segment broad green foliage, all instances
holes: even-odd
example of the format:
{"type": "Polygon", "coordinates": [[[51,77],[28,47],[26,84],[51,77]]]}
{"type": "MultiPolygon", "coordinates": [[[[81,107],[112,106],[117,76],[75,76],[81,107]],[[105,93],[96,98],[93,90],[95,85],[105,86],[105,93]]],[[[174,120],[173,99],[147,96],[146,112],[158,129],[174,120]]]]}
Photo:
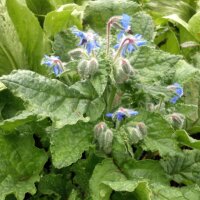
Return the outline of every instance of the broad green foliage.
{"type": "Polygon", "coordinates": [[[172,3],[168,1],[100,0],[93,1],[73,0],[0,0],[0,135],[0,200],[122,200],[198,200],[200,192],[200,143],[199,139],[200,123],[200,103],[199,30],[199,3],[188,0],[179,0],[172,3]]]}
{"type": "Polygon", "coordinates": [[[92,128],[90,128],[94,126],[83,124],[76,124],[78,125],[71,126],[67,126],[61,129],[56,132],[52,133],[51,140],[50,138],[51,146],[51,152],[53,161],[53,165],[57,168],[60,168],[68,166],[75,162],[80,158],[81,158],[83,152],[87,150],[88,150],[91,145],[92,128]]]}
{"type": "Polygon", "coordinates": [[[13,69],[17,69],[21,67],[21,66],[25,67],[26,65],[23,47],[19,40],[19,38],[12,22],[10,18],[6,9],[4,1],[0,0],[0,14],[1,12],[0,19],[0,30],[1,34],[0,41],[0,75],[7,74],[13,70],[13,69]]]}
{"type": "Polygon", "coordinates": [[[42,70],[39,68],[41,59],[47,46],[47,41],[43,32],[42,28],[41,28],[37,19],[34,15],[25,5],[21,3],[17,0],[7,0],[7,6],[8,12],[12,20],[16,30],[18,34],[18,36],[23,47],[28,61],[29,69],[39,72],[42,70]],[[31,24],[31,29],[30,27],[31,24]]]}
{"type": "Polygon", "coordinates": [[[6,195],[13,193],[18,200],[23,200],[26,192],[28,192],[33,195],[36,191],[34,183],[40,180],[40,176],[39,175],[47,159],[47,157],[43,150],[39,150],[34,146],[34,142],[32,136],[23,136],[15,135],[3,136],[1,131],[0,142],[1,151],[0,155],[1,159],[0,164],[1,167],[0,172],[0,192],[1,190],[0,198],[5,200],[6,195]]]}
{"type": "Polygon", "coordinates": [[[82,27],[82,15],[81,8],[75,4],[68,4],[61,7],[54,11],[48,13],[45,18],[44,25],[44,29],[49,36],[53,36],[57,33],[65,29],[75,25],[80,28],[82,27]]]}
{"type": "Polygon", "coordinates": [[[7,76],[2,76],[1,80],[13,93],[15,95],[23,100],[28,103],[27,109],[30,110],[34,113],[44,117],[50,117],[56,127],[61,127],[67,124],[74,124],[80,120],[88,120],[83,117],[83,113],[85,113],[87,108],[89,104],[89,100],[84,97],[78,90],[72,89],[65,85],[61,82],[57,80],[49,79],[34,72],[28,71],[18,70],[7,76]]]}
{"type": "Polygon", "coordinates": [[[105,25],[108,19],[113,16],[118,15],[122,15],[120,14],[126,13],[130,15],[134,15],[136,11],[140,10],[139,9],[139,5],[136,3],[132,1],[126,0],[114,0],[104,1],[98,0],[96,1],[92,1],[86,5],[84,16],[84,21],[88,23],[94,30],[100,32],[105,31],[105,25]]]}

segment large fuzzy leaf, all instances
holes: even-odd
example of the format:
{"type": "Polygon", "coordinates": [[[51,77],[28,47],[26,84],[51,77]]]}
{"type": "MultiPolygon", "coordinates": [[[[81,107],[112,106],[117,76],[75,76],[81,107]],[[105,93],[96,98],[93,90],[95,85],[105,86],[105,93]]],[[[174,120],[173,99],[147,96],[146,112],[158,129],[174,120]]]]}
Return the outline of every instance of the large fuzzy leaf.
{"type": "Polygon", "coordinates": [[[78,5],[74,4],[68,4],[61,7],[56,10],[51,12],[46,15],[44,23],[44,29],[48,35],[49,36],[53,36],[60,31],[75,25],[79,28],[82,28],[82,14],[78,5]]]}
{"type": "Polygon", "coordinates": [[[198,150],[188,150],[190,151],[185,151],[184,154],[180,155],[181,154],[171,157],[167,157],[162,160],[161,159],[161,164],[164,169],[171,179],[177,182],[178,183],[189,184],[194,183],[200,184],[199,178],[200,176],[200,170],[199,172],[200,164],[200,151],[198,150]]]}
{"type": "Polygon", "coordinates": [[[51,139],[51,148],[50,146],[54,166],[57,168],[60,168],[68,166],[80,159],[84,151],[88,150],[91,144],[91,139],[93,132],[93,126],[87,123],[88,124],[78,124],[71,126],[65,126],[64,128],[60,129],[52,134],[51,139]]]}
{"type": "Polygon", "coordinates": [[[174,131],[170,124],[160,115],[155,113],[146,113],[145,115],[141,115],[136,118],[136,120],[144,122],[148,128],[148,133],[146,137],[145,136],[144,141],[142,145],[145,150],[154,152],[158,151],[161,156],[168,155],[174,155],[179,152],[180,154],[181,152],[181,151],[178,145],[178,142],[173,136],[174,131]]]}
{"type": "Polygon", "coordinates": [[[154,23],[150,15],[149,15],[144,12],[139,12],[134,15],[132,20],[131,27],[132,31],[136,34],[142,34],[142,35],[146,40],[151,41],[154,39],[154,32],[155,26],[154,28],[154,23]]]}
{"type": "Polygon", "coordinates": [[[121,15],[125,13],[131,15],[133,15],[138,9],[138,4],[132,1],[124,0],[108,0],[110,1],[104,0],[99,0],[95,1],[90,1],[87,6],[86,5],[84,19],[85,23],[89,24],[95,31],[100,32],[105,31],[107,21],[108,21],[110,17],[117,15],[121,15]]]}
{"type": "Polygon", "coordinates": [[[103,162],[97,165],[94,170],[91,178],[89,184],[90,184],[90,188],[91,194],[92,199],[97,200],[109,200],[109,197],[112,191],[113,190],[102,182],[107,181],[125,181],[126,179],[125,177],[114,164],[112,160],[110,159],[105,159],[107,160],[103,160],[103,162]]]}
{"type": "Polygon", "coordinates": [[[0,41],[0,75],[7,74],[13,70],[13,69],[17,69],[21,67],[25,67],[25,58],[23,50],[22,44],[21,44],[14,26],[8,14],[5,6],[4,1],[0,0],[0,11],[1,15],[0,20],[0,30],[1,34],[0,41]]]}
{"type": "Polygon", "coordinates": [[[140,75],[141,75],[140,80],[143,82],[151,83],[154,82],[158,82],[165,83],[169,84],[173,78],[173,77],[175,73],[175,69],[173,66],[182,58],[179,56],[173,55],[160,50],[156,50],[156,49],[149,47],[142,47],[138,50],[131,56],[130,61],[133,67],[134,66],[137,70],[140,75]]]}
{"type": "Polygon", "coordinates": [[[23,200],[26,193],[35,194],[36,190],[34,183],[40,179],[39,173],[40,173],[47,159],[46,154],[41,150],[37,149],[34,145],[34,141],[31,135],[27,136],[10,135],[8,136],[0,136],[0,146],[1,150],[0,155],[1,158],[0,163],[0,199],[3,200],[5,199],[6,195],[13,193],[16,196],[17,200],[23,200]]]}
{"type": "Polygon", "coordinates": [[[16,71],[9,75],[1,77],[1,80],[15,96],[19,97],[23,100],[28,103],[27,108],[36,114],[40,115],[44,117],[50,117],[56,127],[61,127],[67,124],[74,124],[80,120],[85,120],[83,115],[86,111],[88,105],[90,101],[80,94],[80,92],[74,89],[72,89],[65,85],[61,82],[57,80],[52,80],[33,72],[24,70],[16,71]]]}
{"type": "Polygon", "coordinates": [[[152,190],[152,199],[155,200],[188,200],[192,199],[193,200],[197,200],[199,199],[199,195],[200,189],[197,185],[193,185],[185,187],[179,188],[166,186],[158,184],[153,184],[151,188],[152,190]]]}
{"type": "Polygon", "coordinates": [[[193,15],[191,19],[189,20],[188,25],[189,30],[199,42],[200,40],[200,12],[198,12],[194,15],[193,15]]]}
{"type": "Polygon", "coordinates": [[[7,0],[6,7],[7,5],[8,12],[12,20],[18,35],[21,43],[22,43],[28,62],[30,69],[40,72],[42,68],[38,68],[40,65],[41,60],[43,56],[45,48],[46,48],[46,41],[45,36],[41,27],[37,19],[34,15],[21,1],[15,0],[7,0]]]}
{"type": "Polygon", "coordinates": [[[169,183],[169,180],[166,175],[159,162],[160,161],[152,160],[144,160],[140,161],[130,160],[123,164],[122,169],[122,170],[127,177],[132,180],[144,180],[142,179],[148,180],[152,183],[158,183],[166,185],[169,183]]]}

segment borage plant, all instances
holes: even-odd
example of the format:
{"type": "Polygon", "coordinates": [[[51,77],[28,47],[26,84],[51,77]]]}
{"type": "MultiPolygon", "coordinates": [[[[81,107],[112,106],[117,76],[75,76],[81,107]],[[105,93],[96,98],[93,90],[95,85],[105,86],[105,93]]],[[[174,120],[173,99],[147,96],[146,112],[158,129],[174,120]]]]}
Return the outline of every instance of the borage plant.
{"type": "Polygon", "coordinates": [[[189,135],[184,128],[190,130],[195,123],[188,108],[193,108],[193,114],[196,107],[184,103],[184,97],[187,101],[187,94],[184,94],[183,88],[184,80],[179,77],[183,76],[176,67],[181,62],[181,57],[169,54],[156,49],[153,42],[145,39],[146,29],[143,36],[135,31],[131,24],[134,19],[124,13],[122,16],[115,16],[109,19],[106,28],[106,37],[102,38],[92,30],[81,31],[74,27],[67,31],[69,40],[76,41],[77,48],[68,50],[69,59],[62,62],[58,55],[45,56],[41,63],[43,68],[49,69],[49,78],[28,70],[18,70],[0,78],[2,103],[1,108],[2,119],[0,124],[1,130],[1,160],[0,199],[14,198],[12,194],[19,200],[24,199],[26,192],[26,198],[31,199],[92,199],[96,200],[119,199],[157,200],[168,199],[198,199],[200,190],[199,186],[200,142],[189,135]],[[35,187],[34,182],[38,182],[35,187]]]}

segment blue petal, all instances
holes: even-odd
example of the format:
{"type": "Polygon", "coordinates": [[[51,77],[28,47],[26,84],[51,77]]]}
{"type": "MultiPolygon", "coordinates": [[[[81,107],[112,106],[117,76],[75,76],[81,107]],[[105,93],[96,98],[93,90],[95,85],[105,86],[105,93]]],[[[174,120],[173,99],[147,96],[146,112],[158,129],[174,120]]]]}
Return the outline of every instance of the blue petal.
{"type": "Polygon", "coordinates": [[[142,35],[140,34],[135,34],[134,37],[138,40],[142,39],[142,35]]]}
{"type": "Polygon", "coordinates": [[[122,16],[121,23],[122,27],[126,30],[129,26],[131,19],[132,18],[128,15],[127,14],[123,14],[122,16]]]}
{"type": "Polygon", "coordinates": [[[136,45],[138,46],[142,46],[146,44],[147,42],[144,40],[139,40],[141,41],[136,41],[136,45]]]}
{"type": "Polygon", "coordinates": [[[175,104],[180,97],[179,96],[175,96],[171,98],[170,102],[174,104],[175,104]]]}
{"type": "Polygon", "coordinates": [[[183,90],[180,86],[180,88],[176,88],[176,93],[180,98],[183,94],[183,90]]]}
{"type": "Polygon", "coordinates": [[[125,32],[123,29],[121,32],[120,30],[120,32],[117,36],[117,40],[119,41],[123,36],[125,32]]]}
{"type": "Polygon", "coordinates": [[[113,117],[113,113],[108,113],[107,112],[106,117],[108,117],[112,118],[113,117]]]}
{"type": "Polygon", "coordinates": [[[116,44],[114,47],[114,49],[118,49],[120,45],[121,44],[116,44]]]}
{"type": "Polygon", "coordinates": [[[124,119],[125,115],[124,113],[118,112],[116,116],[117,120],[121,121],[122,120],[124,119]]]}
{"type": "Polygon", "coordinates": [[[138,115],[138,111],[128,111],[128,113],[132,116],[138,115]]]}
{"type": "Polygon", "coordinates": [[[56,76],[57,75],[60,73],[59,67],[57,65],[53,67],[53,70],[56,76]]]}
{"type": "Polygon", "coordinates": [[[134,51],[135,49],[135,47],[131,44],[130,43],[127,47],[128,52],[130,53],[134,51]]]}

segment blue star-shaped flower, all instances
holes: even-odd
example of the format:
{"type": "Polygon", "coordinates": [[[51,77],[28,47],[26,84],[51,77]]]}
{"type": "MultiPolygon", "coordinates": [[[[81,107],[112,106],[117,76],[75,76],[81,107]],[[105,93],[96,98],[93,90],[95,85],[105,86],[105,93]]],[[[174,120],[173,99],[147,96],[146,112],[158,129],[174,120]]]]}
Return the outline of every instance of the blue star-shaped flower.
{"type": "Polygon", "coordinates": [[[122,25],[122,30],[120,32],[117,36],[117,39],[120,40],[123,36],[124,34],[130,31],[130,27],[131,17],[129,15],[125,14],[124,14],[123,13],[122,18],[120,21],[121,27],[122,25]]]}
{"type": "Polygon", "coordinates": [[[112,113],[107,113],[106,116],[112,118],[112,119],[116,119],[120,121],[124,119],[125,117],[129,117],[137,115],[139,113],[136,111],[131,109],[121,108],[123,107],[119,108],[116,112],[112,113]]]}
{"type": "Polygon", "coordinates": [[[175,93],[175,97],[174,95],[170,100],[171,103],[175,104],[179,98],[180,99],[183,95],[183,89],[180,84],[176,83],[174,83],[174,84],[167,87],[167,89],[168,89],[173,92],[175,93]]]}
{"type": "MultiPolygon", "coordinates": [[[[137,47],[145,45],[148,42],[141,37],[143,36],[139,34],[135,34],[137,35],[131,36],[132,42],[130,43],[125,44],[122,50],[121,54],[124,58],[126,55],[126,53],[131,53],[137,49],[137,47]]],[[[115,45],[114,48],[117,49],[118,49],[121,43],[119,43],[115,45]]],[[[123,39],[122,40],[123,42],[123,39]]]]}
{"type": "Polygon", "coordinates": [[[91,31],[85,32],[83,32],[74,27],[72,27],[71,30],[74,35],[80,38],[80,42],[79,42],[78,46],[84,46],[86,49],[88,54],[90,54],[91,53],[93,49],[99,48],[100,46],[97,41],[97,34],[91,31]]]}
{"type": "Polygon", "coordinates": [[[62,63],[60,59],[59,60],[59,56],[49,56],[45,55],[41,62],[41,64],[47,65],[49,67],[53,68],[53,70],[56,76],[63,72],[62,63]]]}

